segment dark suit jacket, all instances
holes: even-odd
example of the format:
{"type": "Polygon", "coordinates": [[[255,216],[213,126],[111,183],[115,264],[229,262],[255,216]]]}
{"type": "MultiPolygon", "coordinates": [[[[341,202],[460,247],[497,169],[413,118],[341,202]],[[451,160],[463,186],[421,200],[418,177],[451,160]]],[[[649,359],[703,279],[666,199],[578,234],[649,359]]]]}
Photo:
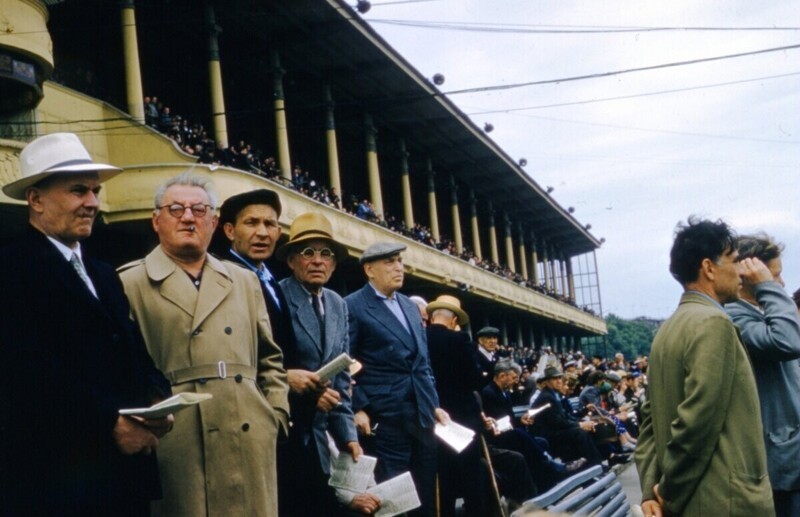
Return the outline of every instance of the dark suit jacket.
{"type": "Polygon", "coordinates": [[[353,411],[364,409],[372,418],[413,421],[425,428],[432,428],[434,421],[434,411],[439,405],[434,379],[429,360],[426,336],[417,306],[401,293],[395,295],[409,325],[409,334],[368,282],[364,287],[345,298],[349,312],[349,331],[352,356],[363,364],[363,369],[358,376],[353,395],[353,411]]]}
{"type": "MultiPolygon", "coordinates": [[[[325,343],[321,343],[319,322],[309,301],[309,295],[294,277],[288,277],[280,283],[287,301],[296,340],[295,364],[286,363],[285,368],[299,368],[311,371],[315,371],[342,353],[349,353],[349,344],[347,306],[342,298],[336,292],[323,288],[323,302],[325,314],[325,343]]],[[[348,441],[357,441],[350,396],[350,374],[346,371],[334,377],[331,387],[340,393],[342,404],[327,413],[316,411],[316,396],[297,396],[290,392],[290,409],[292,414],[293,426],[290,432],[295,434],[304,441],[307,436],[313,435],[323,472],[328,473],[330,464],[328,442],[325,431],[330,432],[341,451],[348,441]]]]}
{"type": "Polygon", "coordinates": [[[491,418],[498,419],[509,416],[513,425],[515,420],[513,405],[510,399],[510,392],[507,399],[503,392],[493,380],[481,390],[481,397],[483,405],[483,410],[486,416],[491,418]]]}
{"type": "Polygon", "coordinates": [[[564,431],[578,428],[578,421],[571,416],[567,414],[562,404],[554,391],[548,388],[544,388],[541,393],[534,403],[533,407],[537,408],[549,403],[549,408],[536,415],[533,427],[534,434],[547,438],[564,431]]]}
{"type": "Polygon", "coordinates": [[[482,376],[482,388],[492,383],[494,372],[494,368],[497,361],[497,356],[496,352],[492,361],[488,359],[479,351],[480,344],[473,345],[476,361],[482,376]]]}
{"type": "Polygon", "coordinates": [[[435,324],[427,326],[427,338],[431,364],[436,382],[436,387],[441,407],[447,412],[453,420],[478,432],[482,432],[483,426],[480,416],[480,409],[474,393],[479,392],[483,384],[482,376],[477,366],[473,344],[466,333],[451,330],[440,324],[435,324]]]}
{"type": "MultiPolygon", "coordinates": [[[[293,356],[295,349],[295,336],[290,314],[287,308],[287,301],[285,295],[276,278],[277,287],[275,288],[278,299],[280,303],[280,309],[264,284],[259,281],[266,304],[275,343],[280,347],[284,355],[284,361],[290,360],[294,360],[293,356]]],[[[240,258],[230,252],[230,247],[219,258],[233,263],[239,266],[250,270],[247,265],[242,262],[240,258]]]]}
{"type": "Polygon", "coordinates": [[[0,378],[0,514],[7,515],[20,508],[31,514],[84,512],[99,505],[124,505],[126,501],[160,498],[160,485],[155,455],[122,456],[111,436],[121,408],[143,407],[170,393],[169,384],[154,366],[137,327],[130,318],[130,307],[114,269],[84,255],[84,265],[99,295],[95,298],[63,255],[43,234],[30,226],[19,240],[0,251],[0,307],[0,361],[4,371],[0,378]]]}

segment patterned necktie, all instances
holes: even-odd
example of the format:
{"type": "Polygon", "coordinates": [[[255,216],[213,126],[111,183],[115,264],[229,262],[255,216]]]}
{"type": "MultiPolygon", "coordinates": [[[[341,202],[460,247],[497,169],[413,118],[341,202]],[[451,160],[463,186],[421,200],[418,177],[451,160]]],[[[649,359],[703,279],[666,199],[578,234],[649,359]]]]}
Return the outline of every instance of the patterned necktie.
{"type": "Polygon", "coordinates": [[[93,285],[87,274],[81,261],[77,254],[73,252],[70,262],[73,267],[81,279],[86,285],[90,292],[97,298],[97,294],[93,285]]]}
{"type": "Polygon", "coordinates": [[[277,295],[277,283],[274,277],[268,273],[263,269],[257,270],[257,274],[260,280],[265,286],[270,294],[275,304],[279,311],[282,311],[281,305],[279,299],[277,295]]]}
{"type": "Polygon", "coordinates": [[[321,297],[316,295],[312,295],[312,306],[317,317],[320,329],[320,342],[324,350],[326,337],[325,330],[325,323],[324,314],[321,306],[322,302],[321,297]]]}

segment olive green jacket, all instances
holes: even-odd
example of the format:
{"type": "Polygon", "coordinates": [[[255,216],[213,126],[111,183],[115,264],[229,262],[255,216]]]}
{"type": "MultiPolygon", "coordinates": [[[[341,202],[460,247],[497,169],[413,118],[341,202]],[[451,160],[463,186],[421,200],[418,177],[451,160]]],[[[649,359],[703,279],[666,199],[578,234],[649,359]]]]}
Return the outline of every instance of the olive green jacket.
{"type": "Polygon", "coordinates": [[[684,293],[677,311],[662,325],[653,342],[648,376],[649,384],[648,400],[644,406],[640,437],[635,456],[642,486],[643,500],[654,499],[653,486],[657,483],[668,515],[707,516],[714,515],[743,516],[774,516],[772,493],[768,477],[759,404],[754,377],[748,355],[736,328],[719,305],[703,294],[689,291],[684,293]]]}

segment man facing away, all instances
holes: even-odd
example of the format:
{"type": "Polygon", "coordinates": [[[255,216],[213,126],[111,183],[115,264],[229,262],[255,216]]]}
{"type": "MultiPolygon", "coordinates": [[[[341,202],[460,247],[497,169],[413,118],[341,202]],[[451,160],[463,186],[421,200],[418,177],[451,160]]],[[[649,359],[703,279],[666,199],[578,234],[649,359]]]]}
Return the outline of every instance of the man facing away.
{"type": "Polygon", "coordinates": [[[161,490],[154,451],[172,423],[172,416],[153,421],[119,415],[119,409],[148,406],[170,395],[169,385],[147,354],[141,334],[129,317],[129,306],[116,273],[111,267],[85,255],[80,243],[91,235],[93,222],[98,213],[101,183],[119,172],[117,168],[93,162],[77,136],[65,132],[41,136],[26,146],[19,157],[22,178],[2,187],[10,198],[27,201],[29,225],[20,238],[0,252],[0,307],[0,362],[4,367],[0,389],[0,515],[148,515],[150,500],[160,497],[161,490]]]}
{"type": "Polygon", "coordinates": [[[670,255],[670,272],[684,289],[678,309],[659,329],[651,349],[648,399],[642,408],[643,420],[635,456],[641,484],[644,516],[679,515],[705,515],[770,516],[775,514],[767,469],[761,417],[755,381],[748,355],[735,327],[721,305],[738,300],[741,283],[734,232],[723,222],[690,218],[687,224],[678,227],[670,255]]]}
{"type": "Polygon", "coordinates": [[[216,194],[209,178],[185,173],[162,183],[156,191],[152,223],[160,244],[143,259],[122,267],[121,277],[132,308],[132,315],[140,325],[153,360],[165,373],[176,392],[211,393],[214,398],[177,414],[173,433],[163,440],[159,461],[164,487],[164,500],[154,508],[155,513],[172,516],[232,515],[245,516],[273,516],[277,514],[275,459],[276,440],[280,431],[286,431],[288,423],[287,387],[281,352],[273,341],[265,303],[255,274],[217,259],[206,252],[216,225],[216,194]]]}
{"type": "MultiPolygon", "coordinates": [[[[335,292],[324,287],[335,270],[337,263],[349,257],[347,248],[335,240],[330,222],[321,214],[309,212],[297,216],[291,225],[289,241],[277,250],[276,257],[286,261],[293,274],[280,282],[285,298],[296,338],[296,348],[292,358],[286,358],[285,367],[291,371],[295,368],[312,373],[344,352],[349,354],[347,308],[343,299],[335,292]]],[[[295,516],[334,514],[337,503],[333,489],[328,486],[330,458],[327,432],[331,436],[338,450],[348,453],[357,461],[361,451],[357,438],[350,399],[350,376],[346,370],[339,373],[327,385],[300,393],[290,392],[290,404],[293,425],[290,430],[288,444],[281,452],[287,454],[286,461],[282,462],[278,474],[287,490],[281,493],[281,514],[295,516]]]]}
{"type": "Polygon", "coordinates": [[[407,247],[396,243],[380,242],[367,247],[360,260],[368,280],[365,286],[345,298],[349,313],[349,330],[352,355],[362,363],[363,367],[353,393],[353,407],[357,429],[366,436],[373,434],[377,456],[376,481],[381,482],[410,470],[423,507],[415,513],[432,516],[435,512],[435,478],[437,463],[437,444],[433,430],[435,421],[444,422],[448,420],[447,413],[440,408],[428,355],[427,340],[418,308],[404,295],[397,291],[403,286],[404,272],[401,253],[407,247]]]}

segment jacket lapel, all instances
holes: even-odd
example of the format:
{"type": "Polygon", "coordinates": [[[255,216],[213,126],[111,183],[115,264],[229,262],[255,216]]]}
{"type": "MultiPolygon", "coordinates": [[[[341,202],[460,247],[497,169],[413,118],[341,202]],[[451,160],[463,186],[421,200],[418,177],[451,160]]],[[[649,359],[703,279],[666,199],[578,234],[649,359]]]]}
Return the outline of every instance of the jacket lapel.
{"type": "Polygon", "coordinates": [[[223,264],[217,259],[208,254],[203,270],[203,276],[200,285],[196,307],[194,311],[192,327],[196,329],[200,326],[205,319],[218,307],[231,291],[233,287],[233,282],[223,264]]]}
{"type": "Polygon", "coordinates": [[[297,319],[300,325],[306,333],[310,341],[313,342],[321,357],[323,350],[323,345],[320,341],[320,333],[319,322],[315,313],[310,303],[309,296],[305,291],[292,276],[288,280],[284,281],[285,290],[284,294],[288,304],[292,305],[293,309],[297,315],[297,319]]]}
{"type": "Polygon", "coordinates": [[[379,323],[383,326],[403,343],[408,349],[413,351],[415,347],[414,339],[404,327],[397,318],[386,306],[383,300],[377,296],[371,285],[367,284],[364,288],[368,306],[370,309],[369,314],[379,323]]]}
{"type": "Polygon", "coordinates": [[[334,309],[334,303],[329,300],[331,296],[328,291],[323,290],[323,295],[325,306],[325,331],[326,341],[323,348],[323,364],[332,358],[334,346],[337,344],[333,341],[336,337],[336,329],[339,328],[341,316],[342,316],[339,311],[334,309]]]}

